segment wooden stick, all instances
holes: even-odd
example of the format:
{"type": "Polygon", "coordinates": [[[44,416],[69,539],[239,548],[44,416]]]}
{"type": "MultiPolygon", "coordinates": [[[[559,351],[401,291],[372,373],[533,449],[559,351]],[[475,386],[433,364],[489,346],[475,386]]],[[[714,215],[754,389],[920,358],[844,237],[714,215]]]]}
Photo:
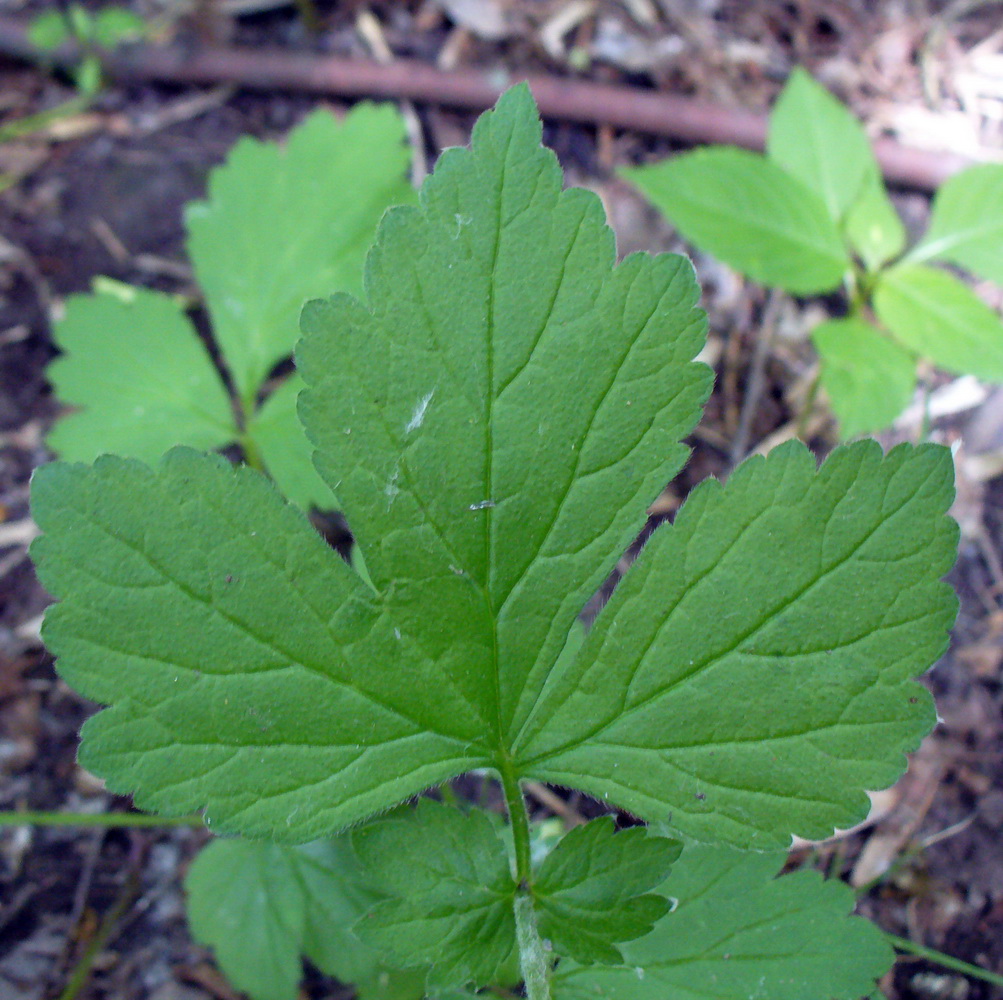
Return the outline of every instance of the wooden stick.
{"type": "MultiPolygon", "coordinates": [[[[767,116],[663,92],[495,68],[443,71],[419,61],[400,59],[389,64],[263,48],[215,47],[192,50],[151,45],[134,45],[101,55],[107,77],[123,83],[154,81],[182,85],[230,83],[249,90],[303,92],[342,97],[370,97],[412,100],[477,111],[490,107],[504,90],[521,80],[528,82],[544,117],[593,125],[600,124],[673,138],[688,143],[727,143],[761,151],[765,144],[767,116]]],[[[956,154],[903,147],[890,139],[877,140],[874,149],[888,182],[930,191],[973,160],[956,154]]],[[[78,54],[71,45],[43,56],[28,43],[23,26],[14,19],[0,17],[0,54],[31,60],[46,59],[60,66],[72,66],[78,54]]]]}

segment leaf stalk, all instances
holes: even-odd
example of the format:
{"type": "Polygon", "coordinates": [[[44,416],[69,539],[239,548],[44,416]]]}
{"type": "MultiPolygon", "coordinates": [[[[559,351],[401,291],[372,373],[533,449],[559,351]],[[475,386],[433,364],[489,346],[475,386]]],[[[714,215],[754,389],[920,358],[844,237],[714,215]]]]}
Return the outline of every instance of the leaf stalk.
{"type": "Polygon", "coordinates": [[[510,760],[503,758],[499,770],[513,838],[517,888],[513,903],[521,971],[528,1000],[550,1000],[550,957],[538,930],[532,886],[533,878],[529,821],[524,798],[510,760]]]}

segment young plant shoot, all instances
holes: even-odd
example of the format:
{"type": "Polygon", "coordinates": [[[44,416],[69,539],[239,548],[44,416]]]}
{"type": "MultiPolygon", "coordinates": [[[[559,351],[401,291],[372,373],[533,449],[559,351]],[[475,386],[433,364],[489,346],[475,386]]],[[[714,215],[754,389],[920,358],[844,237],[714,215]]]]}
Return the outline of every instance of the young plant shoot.
{"type": "Polygon", "coordinates": [[[956,276],[922,262],[955,263],[981,277],[1003,284],[1003,164],[973,166],[947,181],[936,195],[928,233],[906,254],[906,231],[889,199],[867,136],[849,110],[800,68],[791,75],[771,114],[766,156],[731,147],[710,147],[624,172],[688,240],[755,280],[800,296],[847,291],[847,314],[819,324],[810,334],[820,358],[820,379],[845,439],[885,428],[895,420],[913,397],[919,358],[948,371],[1003,383],[1003,323],[998,315],[956,276]]]}
{"type": "MultiPolygon", "coordinates": [[[[470,148],[445,151],[414,205],[386,213],[366,262],[363,298],[342,294],[306,306],[296,364],[304,384],[298,409],[320,473],[346,515],[370,573],[365,582],[258,471],[179,447],[154,467],[116,456],[40,469],[32,486],[40,578],[57,599],[44,630],[66,682],[106,707],[83,727],[81,762],[141,807],[173,816],[201,809],[213,831],[255,839],[218,841],[209,848],[261,886],[247,919],[290,930],[269,958],[255,953],[257,998],[288,1000],[303,951],[335,974],[360,977],[364,996],[391,996],[404,979],[351,963],[370,954],[435,997],[455,988],[524,985],[530,999],[752,996],[784,1000],[852,1000],[870,992],[893,958],[878,929],[851,914],[851,891],[808,872],[774,879],[793,834],[819,839],[865,818],[870,790],[890,785],[936,718],[930,695],[915,680],[944,649],[956,602],[942,578],[955,556],[951,457],[944,447],[902,445],[885,456],[873,440],[838,448],[820,468],[805,446],[793,441],[695,489],[672,522],[657,529],[583,640],[577,615],[645,523],[647,505],[679,470],[711,385],[711,370],[694,360],[706,337],[694,273],[682,256],[633,254],[620,263],[597,196],[563,186],[528,88],[516,86],[476,123],[470,148]],[[528,819],[521,786],[528,779],[581,790],[646,822],[619,832],[608,816],[571,831],[547,854],[528,819]],[[409,798],[479,768],[500,782],[508,815],[409,798]]],[[[189,880],[199,933],[232,955],[236,934],[212,915],[226,877],[210,867],[189,880]]]]}

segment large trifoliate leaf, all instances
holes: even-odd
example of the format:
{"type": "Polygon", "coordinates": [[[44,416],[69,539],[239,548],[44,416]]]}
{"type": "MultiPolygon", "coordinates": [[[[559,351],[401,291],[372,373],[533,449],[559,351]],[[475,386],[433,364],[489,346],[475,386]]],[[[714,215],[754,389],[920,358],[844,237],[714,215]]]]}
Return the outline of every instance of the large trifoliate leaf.
{"type": "Polygon", "coordinates": [[[577,968],[570,963],[560,966],[554,985],[555,1000],[718,1000],[748,997],[764,1000],[855,1000],[873,992],[876,980],[890,967],[894,955],[878,930],[864,919],[848,916],[854,905],[853,893],[843,883],[823,881],[814,871],[773,877],[785,860],[785,854],[751,854],[716,848],[688,846],[660,890],[675,901],[674,909],[645,938],[625,944],[623,968],[577,968]]]}
{"type": "Polygon", "coordinates": [[[792,831],[813,839],[860,821],[868,811],[865,790],[887,786],[905,767],[902,751],[914,748],[934,722],[932,700],[912,679],[943,651],[957,605],[949,587],[936,581],[954,561],[956,526],[944,516],[953,495],[953,467],[944,448],[899,446],[884,458],[876,441],[837,449],[817,472],[812,455],[796,441],[743,463],[724,485],[708,480],[690,495],[673,525],[656,532],[599,616],[575,661],[562,672],[552,672],[518,739],[514,755],[524,770],[546,781],[581,788],[651,820],[662,820],[692,838],[749,846],[787,846],[792,831]]]}
{"type": "Polygon", "coordinates": [[[386,967],[376,953],[354,934],[351,927],[380,898],[365,884],[353,853],[345,839],[331,839],[297,847],[239,839],[216,839],[202,850],[186,877],[188,919],[195,939],[213,948],[218,963],[232,984],[256,1000],[297,1000],[302,972],[301,955],[305,955],[322,971],[356,987],[357,994],[365,1000],[418,1000],[423,994],[423,973],[399,972],[386,967]]]}
{"type": "Polygon", "coordinates": [[[540,934],[550,941],[555,952],[584,963],[601,962],[616,964],[623,958],[617,945],[647,933],[668,910],[666,897],[650,891],[663,882],[680,851],[680,842],[654,835],[639,826],[616,833],[612,817],[603,817],[571,830],[544,860],[534,882],[534,895],[539,911],[538,922],[540,934]]]}
{"type": "Polygon", "coordinates": [[[779,97],[770,116],[767,149],[769,158],[821,197],[831,218],[837,222],[841,220],[862,191],[866,178],[877,169],[869,140],[858,122],[847,108],[801,68],[795,68],[779,97]]]}
{"type": "Polygon", "coordinates": [[[405,176],[409,159],[403,120],[393,106],[361,104],[338,123],[327,111],[315,111],[290,135],[285,148],[245,137],[236,144],[225,165],[211,174],[207,200],[187,207],[188,249],[198,281],[205,293],[215,335],[240,397],[251,400],[275,362],[290,354],[298,336],[298,316],[305,300],[336,290],[356,292],[361,288],[362,263],[385,208],[414,200],[405,176]]]}
{"type": "Polygon", "coordinates": [[[57,422],[47,438],[48,446],[68,459],[88,461],[103,453],[122,453],[153,462],[180,440],[206,450],[227,444],[238,434],[232,407],[216,369],[179,304],[167,295],[139,288],[122,289],[116,294],[73,295],[66,300],[64,316],[53,325],[56,343],[65,354],[50,365],[46,373],[61,401],[80,409],[57,422]]]}
{"type": "Polygon", "coordinates": [[[516,889],[503,843],[487,814],[479,809],[467,813],[423,798],[414,813],[371,823],[354,832],[351,843],[374,883],[390,897],[370,910],[357,925],[359,935],[407,966],[430,967],[429,984],[437,988],[496,982],[516,956],[516,933],[513,905],[516,889]]]}
{"type": "Polygon", "coordinates": [[[988,381],[1003,381],[1003,323],[998,314],[961,281],[946,272],[924,265],[904,264],[893,268],[883,274],[874,294],[874,306],[878,317],[902,344],[946,370],[962,374],[971,374],[988,381]]]}
{"type": "Polygon", "coordinates": [[[669,158],[654,165],[624,171],[624,176],[637,186],[689,241],[763,284],[776,286],[796,294],[818,293],[838,287],[850,263],[837,228],[819,195],[772,162],[759,155],[737,148],[715,147],[669,158]]]}
{"type": "Polygon", "coordinates": [[[855,316],[824,322],[813,329],[811,336],[821,360],[821,384],[829,398],[832,409],[839,421],[841,436],[846,439],[888,427],[910,402],[916,383],[916,358],[911,352],[889,338],[880,330],[855,316]]]}
{"type": "Polygon", "coordinates": [[[342,504],[373,579],[368,587],[258,475],[181,449],[155,469],[117,460],[41,469],[35,482],[36,553],[44,583],[59,599],[44,632],[69,683],[109,707],[84,728],[85,764],[147,808],[175,813],[205,807],[214,826],[282,839],[309,840],[369,817],[436,783],[474,768],[574,785],[695,836],[765,846],[850,825],[867,809],[863,789],[890,783],[933,717],[928,697],[911,680],[942,648],[954,605],[938,579],[952,559],[954,530],[944,516],[954,480],[947,450],[856,446],[837,452],[818,473],[807,449],[792,445],[696,492],[672,527],[659,528],[578,651],[567,643],[578,613],[645,521],[646,506],[685,458],[682,444],[708,391],[708,371],[693,362],[705,329],[691,268],[677,256],[631,256],[618,266],[598,199],[584,191],[563,191],[554,156],[540,147],[540,124],[528,90],[520,86],[477,122],[471,149],[447,152],[424,187],[420,205],[387,213],[367,265],[367,304],[342,295],[306,310],[301,411],[317,449],[318,467],[342,504]]]}
{"type": "Polygon", "coordinates": [[[935,259],[956,263],[978,275],[1003,284],[1003,164],[983,164],[971,167],[950,178],[939,188],[934,200],[929,228],[921,241],[908,256],[914,261],[935,259]]]}

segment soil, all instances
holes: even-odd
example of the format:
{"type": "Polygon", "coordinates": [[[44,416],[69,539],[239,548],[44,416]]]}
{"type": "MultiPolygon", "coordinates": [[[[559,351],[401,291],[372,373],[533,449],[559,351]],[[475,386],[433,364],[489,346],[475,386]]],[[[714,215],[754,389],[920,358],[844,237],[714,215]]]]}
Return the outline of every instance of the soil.
{"type": "MultiPolygon", "coordinates": [[[[109,796],[74,760],[79,725],[93,710],[59,680],[37,634],[47,601],[25,552],[32,532],[26,490],[32,469],[50,459],[43,437],[59,410],[45,379],[45,366],[55,355],[48,324],[66,295],[85,290],[96,275],[197,296],[184,262],[181,207],[203,193],[206,174],[242,134],[278,138],[318,102],[312,97],[147,87],[106,88],[89,111],[42,135],[0,146],[0,170],[20,178],[0,196],[0,739],[0,808],[82,812],[127,811],[129,802],[109,796]]],[[[673,90],[765,111],[792,64],[803,63],[842,94],[869,125],[915,145],[949,133],[970,152],[1000,156],[1000,87],[978,85],[989,55],[1001,62],[999,21],[981,5],[826,3],[600,1],[579,17],[574,3],[488,0],[482,3],[376,4],[371,11],[390,54],[455,65],[504,65],[673,90]],[[555,42],[544,30],[563,11],[570,26],[555,42]],[[959,67],[969,73],[966,92],[952,82],[959,67]],[[599,53],[582,71],[579,51],[599,53]],[[506,27],[503,38],[490,33],[499,16],[506,27]]],[[[914,758],[904,782],[875,802],[873,822],[856,833],[794,851],[791,864],[814,864],[863,886],[859,909],[887,931],[1003,974],[1003,690],[999,677],[1003,658],[1003,477],[972,473],[964,455],[991,456],[1003,449],[1003,396],[989,388],[979,404],[936,419],[933,436],[958,447],[962,550],[951,578],[962,600],[952,647],[928,678],[943,721],[914,758]]],[[[187,828],[111,830],[42,826],[0,831],[0,997],[11,1000],[74,996],[91,1000],[232,1000],[234,993],[186,932],[180,879],[206,834],[187,828]]],[[[772,301],[708,258],[696,257],[712,328],[709,355],[719,378],[688,468],[656,504],[649,530],[704,476],[728,474],[736,436],[746,436],[748,452],[790,432],[813,369],[805,332],[824,303],[772,301]],[[751,371],[761,360],[766,389],[743,420],[751,371]],[[776,327],[772,349],[758,361],[754,347],[764,321],[776,327]]],[[[571,182],[596,188],[605,200],[622,251],[684,249],[675,235],[614,175],[615,166],[665,155],[670,142],[549,122],[544,140],[556,150],[571,182]]],[[[247,15],[170,15],[163,30],[195,43],[208,32],[243,44],[370,54],[358,3],[318,3],[322,32],[313,37],[289,6],[247,15]]],[[[904,954],[881,987],[892,1000],[999,1000],[1003,990],[929,960],[904,954]]],[[[0,59],[0,114],[11,119],[55,105],[73,91],[36,68],[0,59]]],[[[466,140],[474,116],[421,105],[412,109],[430,162],[441,148],[466,140]]],[[[912,227],[921,226],[930,207],[927,196],[903,191],[895,200],[912,227]]],[[[313,999],[347,996],[343,988],[311,972],[303,989],[313,999]]],[[[811,441],[821,454],[835,442],[831,420],[810,422],[811,441]]],[[[558,806],[593,816],[599,806],[572,796],[558,806]]],[[[29,17],[40,4],[8,3],[3,7],[29,17]]],[[[887,435],[887,442],[916,433],[907,423],[887,435]]],[[[165,14],[137,3],[147,17],[165,14]]]]}

